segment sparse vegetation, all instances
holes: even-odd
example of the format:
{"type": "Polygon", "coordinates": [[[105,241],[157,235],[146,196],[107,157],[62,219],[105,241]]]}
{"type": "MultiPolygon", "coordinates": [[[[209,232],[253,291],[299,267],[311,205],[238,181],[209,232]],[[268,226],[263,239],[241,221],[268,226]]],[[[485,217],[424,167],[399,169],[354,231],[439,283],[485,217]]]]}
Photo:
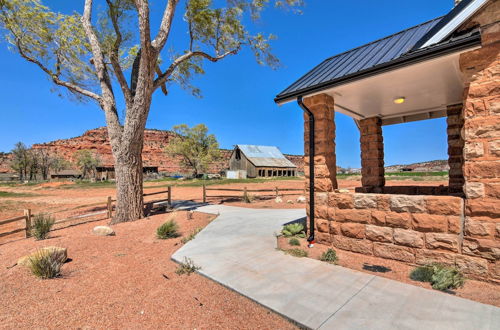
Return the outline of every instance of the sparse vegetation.
{"type": "Polygon", "coordinates": [[[334,250],[330,248],[322,254],[320,258],[320,260],[326,262],[334,264],[336,264],[338,260],[338,257],[335,250],[334,250]]]}
{"type": "Polygon", "coordinates": [[[283,252],[292,256],[297,257],[306,257],[308,256],[308,252],[298,248],[294,248],[294,249],[283,250],[283,252]]]}
{"type": "Polygon", "coordinates": [[[50,251],[42,250],[38,250],[34,255],[29,258],[27,265],[33,275],[43,279],[47,279],[54,278],[60,275],[60,271],[61,267],[65,260],[65,258],[62,252],[55,250],[50,251]]]}
{"type": "Polygon", "coordinates": [[[246,191],[245,191],[243,195],[243,198],[242,198],[245,203],[251,203],[255,200],[255,196],[254,196],[250,194],[246,191]]]}
{"type": "Polygon", "coordinates": [[[187,236],[181,239],[181,243],[185,244],[191,240],[193,240],[196,236],[203,228],[199,227],[200,228],[197,228],[191,233],[187,236]]]}
{"type": "Polygon", "coordinates": [[[185,257],[182,263],[181,262],[175,272],[178,275],[189,275],[191,274],[202,268],[195,265],[192,259],[185,257]]]}
{"type": "Polygon", "coordinates": [[[300,241],[296,238],[292,238],[287,242],[291,245],[294,246],[300,246],[300,241]]]}
{"type": "Polygon", "coordinates": [[[300,223],[292,223],[284,226],[282,230],[282,234],[286,237],[291,237],[296,236],[301,238],[305,237],[304,229],[304,225],[300,223]]]}
{"type": "Polygon", "coordinates": [[[32,224],[32,228],[31,232],[33,236],[34,236],[36,240],[43,240],[47,238],[50,231],[55,222],[54,218],[49,215],[45,213],[40,213],[34,217],[34,220],[32,224]]]}
{"type": "Polygon", "coordinates": [[[31,197],[36,196],[35,194],[27,193],[20,193],[12,192],[0,191],[0,197],[31,197]]]}
{"type": "Polygon", "coordinates": [[[178,231],[179,228],[177,224],[174,220],[170,220],[160,226],[157,230],[157,238],[162,239],[167,239],[179,237],[180,235],[178,231]]]}
{"type": "Polygon", "coordinates": [[[452,289],[456,289],[461,287],[465,284],[465,279],[463,275],[456,267],[436,263],[434,264],[416,267],[410,274],[410,277],[412,280],[431,283],[433,289],[444,291],[452,289]]]}
{"type": "Polygon", "coordinates": [[[413,269],[410,274],[410,279],[421,282],[431,282],[432,280],[432,276],[434,272],[433,267],[432,265],[427,265],[423,266],[420,266],[413,269]]]}

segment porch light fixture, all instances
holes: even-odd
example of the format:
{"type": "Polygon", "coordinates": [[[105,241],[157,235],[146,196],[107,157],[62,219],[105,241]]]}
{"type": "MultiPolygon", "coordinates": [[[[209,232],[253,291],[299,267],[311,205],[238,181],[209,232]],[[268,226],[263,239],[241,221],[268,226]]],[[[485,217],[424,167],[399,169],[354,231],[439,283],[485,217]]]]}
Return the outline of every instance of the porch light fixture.
{"type": "Polygon", "coordinates": [[[404,97],[398,97],[396,98],[392,101],[396,104],[403,104],[405,102],[406,98],[404,97]]]}

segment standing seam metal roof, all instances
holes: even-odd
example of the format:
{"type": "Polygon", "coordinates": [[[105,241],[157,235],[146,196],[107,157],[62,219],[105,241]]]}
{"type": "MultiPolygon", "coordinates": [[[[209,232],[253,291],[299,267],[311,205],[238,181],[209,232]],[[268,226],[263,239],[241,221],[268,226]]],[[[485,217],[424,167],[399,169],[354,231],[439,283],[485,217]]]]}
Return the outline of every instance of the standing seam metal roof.
{"type": "Polygon", "coordinates": [[[440,17],[386,37],[329,58],[324,61],[279,94],[278,97],[320,84],[351,74],[371,68],[384,63],[389,62],[409,52],[422,37],[424,37],[433,27],[441,21],[443,17],[440,17]]]}
{"type": "Polygon", "coordinates": [[[254,166],[259,167],[276,167],[293,168],[297,167],[291,161],[287,159],[277,147],[273,146],[242,145],[235,145],[247,158],[254,166]]]}

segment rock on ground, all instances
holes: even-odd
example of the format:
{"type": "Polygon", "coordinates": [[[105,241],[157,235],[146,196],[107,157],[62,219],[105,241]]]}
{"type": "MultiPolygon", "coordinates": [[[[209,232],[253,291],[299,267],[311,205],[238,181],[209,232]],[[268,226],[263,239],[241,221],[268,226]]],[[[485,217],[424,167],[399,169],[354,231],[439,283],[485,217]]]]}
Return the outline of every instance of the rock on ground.
{"type": "Polygon", "coordinates": [[[114,230],[111,228],[107,226],[95,226],[92,231],[95,235],[102,236],[114,236],[115,234],[114,230]]]}

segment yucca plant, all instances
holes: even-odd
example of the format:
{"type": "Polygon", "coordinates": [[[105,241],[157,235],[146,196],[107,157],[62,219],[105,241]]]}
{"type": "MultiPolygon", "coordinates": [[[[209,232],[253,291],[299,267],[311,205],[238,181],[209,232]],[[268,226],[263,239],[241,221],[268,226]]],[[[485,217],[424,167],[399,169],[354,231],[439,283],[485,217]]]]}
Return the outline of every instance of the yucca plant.
{"type": "Polygon", "coordinates": [[[282,230],[282,234],[286,237],[298,236],[299,237],[305,237],[304,228],[304,226],[300,223],[292,223],[284,226],[282,230]]]}
{"type": "Polygon", "coordinates": [[[63,252],[55,250],[48,251],[46,250],[39,250],[28,259],[27,265],[33,274],[38,277],[43,279],[47,279],[54,278],[60,275],[60,269],[66,258],[63,252]]]}
{"type": "Polygon", "coordinates": [[[32,224],[31,234],[35,237],[36,240],[43,240],[47,238],[50,231],[55,222],[54,218],[52,217],[48,214],[44,213],[40,213],[34,217],[34,220],[32,224]]]}
{"type": "Polygon", "coordinates": [[[166,239],[175,238],[181,235],[179,233],[178,231],[179,227],[177,223],[173,220],[169,220],[157,228],[157,238],[162,239],[166,239]]]}
{"type": "Polygon", "coordinates": [[[338,260],[338,256],[336,255],[336,251],[330,248],[322,254],[320,258],[320,260],[326,262],[334,264],[336,264],[338,260]]]}

